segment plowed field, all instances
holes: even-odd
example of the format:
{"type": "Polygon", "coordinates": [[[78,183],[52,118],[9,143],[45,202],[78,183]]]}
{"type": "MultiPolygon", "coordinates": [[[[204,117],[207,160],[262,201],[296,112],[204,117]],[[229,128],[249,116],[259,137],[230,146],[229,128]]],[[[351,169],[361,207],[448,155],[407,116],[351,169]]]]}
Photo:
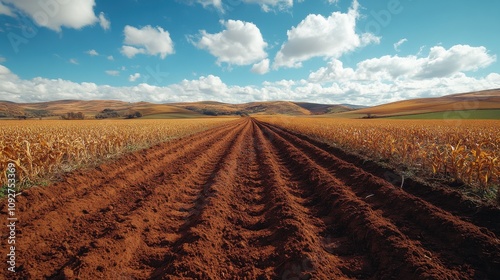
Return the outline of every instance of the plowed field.
{"type": "MultiPolygon", "coordinates": [[[[6,261],[0,263],[4,279],[75,279],[173,279],[184,278],[209,279],[500,279],[499,211],[476,209],[446,202],[454,193],[413,191],[393,185],[376,171],[356,163],[307,138],[250,118],[244,118],[197,134],[130,154],[92,170],[76,171],[52,186],[31,188],[17,197],[18,217],[16,251],[17,273],[8,272],[6,261]]],[[[2,257],[7,255],[6,230],[2,230],[2,257]]],[[[1,207],[1,220],[6,221],[6,202],[1,207]]]]}

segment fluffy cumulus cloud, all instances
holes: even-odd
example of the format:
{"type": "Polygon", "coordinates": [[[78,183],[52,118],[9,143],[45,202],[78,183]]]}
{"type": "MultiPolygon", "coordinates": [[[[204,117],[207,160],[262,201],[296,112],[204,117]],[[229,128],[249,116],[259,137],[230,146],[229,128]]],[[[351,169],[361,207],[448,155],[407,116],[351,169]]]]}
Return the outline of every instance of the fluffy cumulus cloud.
{"type": "Polygon", "coordinates": [[[86,53],[91,56],[98,56],[99,54],[96,50],[92,49],[85,52],[86,53]]]}
{"type": "Polygon", "coordinates": [[[0,15],[3,14],[5,15],[14,17],[15,15],[9,7],[5,5],[1,2],[0,3],[0,15]]]}
{"type": "Polygon", "coordinates": [[[0,77],[5,77],[3,78],[8,77],[11,73],[11,71],[6,67],[2,65],[0,65],[0,75],[3,75],[0,77]]]}
{"type": "MultiPolygon", "coordinates": [[[[127,87],[116,87],[91,83],[77,83],[61,79],[48,79],[39,77],[28,80],[21,79],[10,71],[7,67],[0,65],[0,100],[8,100],[16,102],[34,102],[67,99],[80,99],[84,100],[99,99],[117,99],[132,102],[145,101],[162,103],[167,102],[182,102],[208,100],[236,103],[264,100],[287,100],[306,101],[320,103],[347,103],[365,105],[373,105],[411,98],[438,96],[452,93],[473,91],[500,87],[500,74],[494,73],[478,78],[470,77],[461,72],[445,77],[437,77],[423,80],[411,79],[404,80],[398,79],[391,82],[380,80],[359,81],[347,79],[333,82],[316,82],[311,79],[291,80],[283,80],[272,82],[265,82],[260,85],[238,86],[231,86],[224,83],[220,77],[212,75],[204,76],[191,80],[184,80],[178,83],[165,86],[156,86],[145,83],[127,87]]],[[[347,76],[354,75],[349,68],[342,73],[347,76]]],[[[342,64],[330,65],[342,70],[342,64]]]]}
{"type": "MultiPolygon", "coordinates": [[[[62,27],[79,29],[89,25],[92,25],[100,21],[103,28],[106,29],[103,18],[97,17],[94,12],[95,0],[76,0],[54,1],[40,1],[18,0],[2,0],[3,4],[0,4],[0,13],[13,15],[10,8],[5,9],[6,6],[4,4],[9,4],[17,10],[31,17],[37,25],[41,26],[60,32],[62,27]]],[[[108,29],[109,27],[109,21],[105,20],[108,22],[108,29]]]]}
{"type": "Polygon", "coordinates": [[[217,64],[226,63],[233,65],[249,65],[261,61],[267,57],[266,51],[267,43],[265,42],[259,29],[255,24],[238,20],[221,21],[226,29],[218,33],[212,34],[202,30],[197,38],[191,38],[192,43],[198,48],[208,50],[211,54],[217,58],[217,64]]]}
{"type": "Polygon", "coordinates": [[[145,49],[141,48],[138,48],[130,46],[122,46],[121,50],[120,51],[121,53],[129,58],[133,58],[135,55],[139,54],[143,54],[146,52],[145,49]]]}
{"type": "Polygon", "coordinates": [[[111,25],[110,20],[106,18],[104,13],[102,11],[99,15],[99,22],[101,27],[105,30],[109,30],[111,25]]]}
{"type": "Polygon", "coordinates": [[[432,47],[427,57],[419,57],[412,55],[403,57],[397,56],[383,56],[379,58],[368,59],[360,62],[356,65],[356,69],[348,68],[344,68],[341,61],[334,59],[328,63],[327,67],[323,67],[309,75],[310,80],[316,82],[327,82],[353,80],[360,81],[367,81],[420,80],[449,77],[469,71],[475,71],[481,68],[484,68],[496,61],[496,56],[489,54],[486,48],[482,47],[474,47],[467,45],[455,45],[448,49],[441,46],[432,47]]]}
{"type": "MultiPolygon", "coordinates": [[[[260,85],[236,86],[227,85],[219,76],[209,75],[190,80],[185,79],[178,83],[165,86],[156,86],[146,83],[125,87],[115,87],[90,83],[77,83],[61,79],[47,79],[39,77],[27,80],[19,78],[6,67],[0,64],[0,100],[9,100],[17,102],[33,102],[64,99],[119,99],[127,101],[174,102],[212,100],[235,103],[265,100],[291,100],[324,103],[347,103],[365,105],[373,105],[411,98],[439,96],[452,93],[472,91],[500,87],[500,73],[491,73],[483,77],[471,77],[466,74],[487,67],[496,61],[496,56],[490,53],[483,46],[456,45],[447,49],[441,46],[430,47],[427,55],[410,55],[406,56],[388,55],[362,61],[353,67],[346,67],[338,58],[332,58],[326,65],[311,73],[307,79],[265,82],[260,85]]],[[[226,60],[220,57],[220,62],[253,64],[252,71],[260,74],[268,72],[270,62],[264,53],[258,58],[243,58],[236,56],[226,60]]],[[[142,77],[141,73],[135,73],[127,77],[132,83],[142,77]]],[[[119,70],[107,70],[106,75],[117,76],[121,74],[119,70]]],[[[150,51],[146,48],[132,48],[132,52],[145,53],[150,51]]],[[[221,37],[235,38],[226,34],[219,33],[221,37]]]]}
{"type": "Polygon", "coordinates": [[[140,73],[135,73],[129,76],[129,80],[130,82],[134,82],[139,78],[141,77],[140,73]]]}
{"type": "Polygon", "coordinates": [[[201,4],[204,8],[209,7],[213,7],[219,11],[223,12],[224,10],[222,4],[222,0],[196,0],[197,3],[201,4]]]}
{"type": "Polygon", "coordinates": [[[486,47],[472,47],[468,45],[456,45],[447,50],[440,46],[433,47],[430,51],[429,56],[423,61],[422,70],[418,75],[420,78],[439,77],[448,76],[461,71],[475,71],[479,69],[488,66],[496,61],[496,56],[488,54],[486,47]]]}
{"type": "Polygon", "coordinates": [[[310,14],[296,26],[287,32],[288,39],[281,47],[274,60],[274,68],[285,67],[302,67],[302,62],[314,57],[337,58],[358,48],[371,43],[378,43],[380,39],[370,33],[356,34],[356,22],[359,17],[359,3],[355,0],[347,13],[335,12],[328,17],[318,15],[310,14]]]}
{"type": "Polygon", "coordinates": [[[121,53],[129,58],[131,58],[138,54],[158,55],[163,59],[168,55],[174,53],[174,45],[172,40],[171,40],[169,32],[160,27],[154,28],[148,25],[140,29],[127,25],[124,29],[124,33],[125,37],[124,44],[121,49],[121,53]]]}
{"type": "Polygon", "coordinates": [[[251,69],[251,70],[253,73],[262,74],[269,72],[269,67],[270,63],[269,59],[265,59],[260,62],[253,65],[251,69]]]}

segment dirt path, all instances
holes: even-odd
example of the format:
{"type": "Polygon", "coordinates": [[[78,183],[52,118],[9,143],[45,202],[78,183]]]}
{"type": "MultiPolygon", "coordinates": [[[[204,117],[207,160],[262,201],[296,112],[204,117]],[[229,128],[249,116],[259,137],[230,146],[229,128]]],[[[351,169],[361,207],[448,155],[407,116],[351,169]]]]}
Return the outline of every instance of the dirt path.
{"type": "MultiPolygon", "coordinates": [[[[457,211],[450,212],[422,196],[417,196],[394,186],[382,178],[338,157],[317,143],[273,126],[246,118],[192,136],[131,154],[93,170],[74,172],[62,182],[48,187],[31,189],[18,196],[17,273],[8,275],[6,262],[2,261],[0,277],[7,279],[65,279],[165,279],[180,278],[215,279],[500,279],[500,242],[494,232],[457,211]]],[[[2,230],[2,255],[7,256],[6,230],[2,230]]],[[[6,206],[1,204],[0,218],[6,221],[6,206]]]]}

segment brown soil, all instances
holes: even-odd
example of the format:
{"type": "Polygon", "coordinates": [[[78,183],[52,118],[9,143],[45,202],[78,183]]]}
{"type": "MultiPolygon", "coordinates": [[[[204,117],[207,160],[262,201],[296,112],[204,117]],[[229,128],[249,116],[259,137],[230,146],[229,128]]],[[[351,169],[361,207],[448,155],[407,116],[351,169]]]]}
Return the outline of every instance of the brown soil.
{"type": "MultiPolygon", "coordinates": [[[[462,214],[458,207],[444,207],[435,201],[446,201],[448,192],[433,193],[431,199],[395,186],[377,171],[341,157],[310,139],[249,118],[245,118],[195,135],[131,154],[94,169],[74,172],[60,182],[48,187],[29,189],[17,197],[18,216],[16,252],[17,273],[8,273],[6,261],[0,261],[0,279],[174,279],[183,278],[208,279],[500,279],[500,242],[490,225],[499,225],[500,217],[490,217],[488,222],[470,216],[470,206],[462,214]]],[[[2,229],[1,254],[7,260],[7,230],[2,229]]],[[[6,222],[7,206],[3,200],[0,210],[0,219],[6,222]]]]}

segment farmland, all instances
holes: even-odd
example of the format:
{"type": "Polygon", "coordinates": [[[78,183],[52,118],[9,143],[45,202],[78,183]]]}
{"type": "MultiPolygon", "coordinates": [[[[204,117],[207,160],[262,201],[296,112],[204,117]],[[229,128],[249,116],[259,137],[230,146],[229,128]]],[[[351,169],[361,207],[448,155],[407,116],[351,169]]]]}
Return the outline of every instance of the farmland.
{"type": "MultiPolygon", "coordinates": [[[[53,174],[98,162],[103,159],[146,147],[207,129],[232,119],[187,119],[185,120],[135,120],[73,121],[47,120],[41,121],[37,120],[23,121],[0,121],[0,166],[4,171],[9,161],[16,163],[19,170],[19,179],[23,182],[35,181],[45,177],[49,174],[53,174]]],[[[6,179],[4,175],[0,180],[0,185],[5,185],[6,179]]]]}
{"type": "MultiPolygon", "coordinates": [[[[448,124],[445,136],[422,133],[438,124],[426,123],[403,126],[395,121],[377,125],[375,121],[360,123],[316,119],[270,118],[250,118],[214,123],[212,128],[122,156],[113,161],[107,161],[94,168],[74,171],[50,186],[30,188],[17,197],[19,237],[21,241],[16,246],[19,270],[8,279],[42,278],[121,279],[160,279],[183,278],[208,279],[387,279],[396,277],[402,279],[496,279],[500,277],[499,208],[486,205],[473,205],[453,190],[442,190],[414,181],[406,181],[402,188],[391,170],[381,171],[374,166],[313,139],[320,137],[318,127],[323,127],[327,137],[342,136],[341,129],[350,129],[351,138],[370,149],[392,143],[382,151],[405,162],[418,161],[402,155],[404,150],[411,151],[412,147],[400,147],[399,138],[415,135],[414,141],[441,151],[450,145],[454,145],[452,151],[468,152],[474,140],[492,137],[487,145],[481,145],[479,154],[496,155],[498,125],[484,122],[469,123],[455,131],[448,124]],[[475,127],[484,134],[475,135],[475,127]]],[[[0,218],[5,220],[7,207],[4,202],[0,207],[0,218]]],[[[2,256],[7,254],[6,238],[2,238],[2,256]]],[[[2,262],[0,268],[6,270],[6,262],[2,262]]],[[[499,178],[491,176],[489,183],[499,178]]],[[[475,182],[480,187],[484,179],[475,182]]]]}
{"type": "Polygon", "coordinates": [[[448,178],[485,191],[500,185],[500,122],[492,120],[463,120],[459,119],[423,120],[412,121],[379,119],[369,120],[350,120],[319,118],[314,119],[287,117],[268,117],[263,120],[299,133],[307,135],[324,142],[348,151],[358,153],[371,158],[389,162],[393,166],[399,166],[400,171],[437,177],[448,178]]]}

